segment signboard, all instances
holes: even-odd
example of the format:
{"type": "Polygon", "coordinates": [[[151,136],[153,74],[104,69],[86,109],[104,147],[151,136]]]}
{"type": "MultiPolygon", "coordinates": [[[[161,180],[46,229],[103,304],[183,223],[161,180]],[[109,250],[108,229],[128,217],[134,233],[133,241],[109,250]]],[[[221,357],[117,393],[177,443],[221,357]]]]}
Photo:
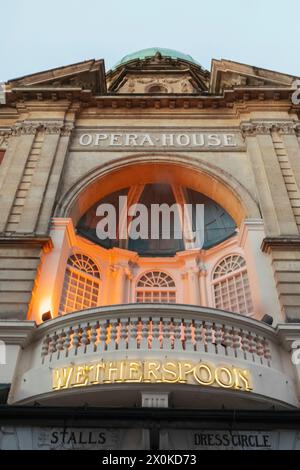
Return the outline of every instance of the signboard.
{"type": "Polygon", "coordinates": [[[243,390],[248,392],[252,390],[251,379],[249,371],[223,364],[217,365],[201,362],[196,363],[191,361],[125,360],[119,360],[117,361],[102,361],[93,363],[73,365],[54,369],[52,372],[52,386],[53,390],[67,389],[77,387],[84,387],[98,384],[127,383],[177,383],[219,387],[229,389],[243,390]]]}
{"type": "Polygon", "coordinates": [[[90,150],[94,151],[105,150],[119,151],[138,150],[169,150],[176,151],[180,150],[207,151],[217,150],[226,151],[240,151],[245,149],[245,144],[242,136],[240,132],[235,130],[223,132],[218,130],[206,130],[168,129],[164,130],[150,129],[143,130],[121,129],[120,130],[103,128],[96,130],[78,130],[73,139],[71,150],[90,150]]]}
{"type": "Polygon", "coordinates": [[[128,428],[124,429],[110,428],[80,427],[44,427],[24,426],[20,425],[15,427],[9,426],[2,426],[0,429],[0,450],[81,450],[111,450],[134,449],[145,449],[149,448],[149,431],[145,429],[138,429],[128,428]]]}
{"type": "Polygon", "coordinates": [[[288,430],[285,431],[275,430],[221,430],[200,429],[202,430],[161,430],[161,449],[169,450],[173,449],[182,450],[261,450],[284,449],[300,449],[300,436],[299,432],[288,430]]]}

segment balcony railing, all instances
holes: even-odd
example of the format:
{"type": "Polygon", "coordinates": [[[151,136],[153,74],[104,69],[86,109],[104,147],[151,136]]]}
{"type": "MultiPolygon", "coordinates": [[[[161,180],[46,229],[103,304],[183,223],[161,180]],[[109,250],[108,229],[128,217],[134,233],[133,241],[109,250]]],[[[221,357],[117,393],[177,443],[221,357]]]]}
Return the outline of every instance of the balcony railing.
{"type": "Polygon", "coordinates": [[[209,355],[215,355],[221,358],[236,358],[272,368],[272,355],[275,337],[273,328],[261,322],[239,315],[214,309],[176,305],[148,304],[133,304],[117,306],[94,308],[59,317],[42,325],[38,329],[38,335],[40,339],[40,355],[42,364],[49,364],[66,358],[70,359],[93,354],[113,353],[119,351],[138,355],[142,351],[148,351],[164,353],[174,352],[179,353],[197,353],[202,356],[209,355]]]}

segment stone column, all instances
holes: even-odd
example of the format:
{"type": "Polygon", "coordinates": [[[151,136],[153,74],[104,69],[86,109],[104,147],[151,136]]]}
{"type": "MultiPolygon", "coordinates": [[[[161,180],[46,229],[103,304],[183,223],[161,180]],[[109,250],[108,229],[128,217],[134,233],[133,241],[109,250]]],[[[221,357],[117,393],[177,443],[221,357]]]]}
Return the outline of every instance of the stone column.
{"type": "Polygon", "coordinates": [[[204,263],[200,263],[199,268],[199,272],[200,292],[200,305],[203,306],[208,306],[207,293],[207,286],[206,282],[207,276],[207,271],[206,266],[204,263]]]}
{"type": "Polygon", "coordinates": [[[75,236],[73,225],[71,219],[67,219],[53,218],[50,234],[53,245],[51,252],[47,253],[42,257],[41,261],[38,286],[35,295],[30,318],[40,323],[42,314],[50,310],[53,317],[57,315],[65,276],[65,270],[68,257],[70,253],[71,244],[75,236]]]}
{"type": "Polygon", "coordinates": [[[298,234],[298,231],[281,170],[272,140],[270,132],[275,123],[263,122],[243,123],[242,128],[246,139],[247,148],[251,161],[253,170],[255,177],[260,205],[266,228],[267,236],[275,236],[287,234],[298,234]]]}
{"type": "Polygon", "coordinates": [[[112,282],[111,285],[111,294],[109,304],[122,304],[126,303],[125,295],[126,291],[127,283],[127,272],[128,266],[123,264],[114,264],[110,266],[112,282]]]}
{"type": "Polygon", "coordinates": [[[299,192],[300,190],[300,144],[297,137],[296,132],[300,136],[300,124],[296,127],[296,131],[295,133],[294,126],[290,126],[281,130],[281,135],[287,154],[290,165],[297,185],[299,192]]]}
{"type": "Polygon", "coordinates": [[[274,276],[272,270],[271,259],[269,255],[261,253],[261,245],[265,235],[263,219],[245,219],[240,228],[238,242],[243,249],[246,262],[252,300],[255,309],[259,318],[262,318],[266,314],[272,315],[274,321],[274,325],[283,321],[283,319],[278,298],[274,276]]]}
{"type": "Polygon", "coordinates": [[[39,123],[26,121],[15,125],[12,130],[12,136],[9,140],[8,147],[6,153],[5,162],[4,166],[1,170],[1,174],[2,184],[0,190],[0,203],[1,209],[0,228],[0,232],[5,232],[6,226],[22,176],[23,176],[24,169],[33,144],[37,130],[39,127],[39,123]]]}

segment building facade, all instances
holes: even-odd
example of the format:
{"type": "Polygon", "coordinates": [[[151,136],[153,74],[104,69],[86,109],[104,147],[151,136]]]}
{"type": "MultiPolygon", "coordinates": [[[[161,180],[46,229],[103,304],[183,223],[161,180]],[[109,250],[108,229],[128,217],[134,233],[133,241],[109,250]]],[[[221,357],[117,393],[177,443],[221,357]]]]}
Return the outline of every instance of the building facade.
{"type": "Polygon", "coordinates": [[[106,74],[103,60],[91,60],[11,80],[5,84],[5,102],[0,105],[0,393],[0,448],[107,448],[111,449],[300,448],[300,370],[297,352],[300,342],[300,105],[292,101],[296,77],[226,60],[213,60],[208,72],[190,56],[168,49],[154,48],[127,55],[106,74]],[[202,207],[203,230],[195,229],[193,214],[178,221],[189,228],[181,238],[165,236],[165,212],[161,210],[157,224],[149,222],[150,237],[133,238],[129,233],[142,206],[150,211],[153,205],[177,206],[174,213],[186,205],[202,207]],[[99,239],[99,223],[107,213],[99,213],[99,205],[108,211],[115,207],[115,229],[108,239],[99,239]]]}

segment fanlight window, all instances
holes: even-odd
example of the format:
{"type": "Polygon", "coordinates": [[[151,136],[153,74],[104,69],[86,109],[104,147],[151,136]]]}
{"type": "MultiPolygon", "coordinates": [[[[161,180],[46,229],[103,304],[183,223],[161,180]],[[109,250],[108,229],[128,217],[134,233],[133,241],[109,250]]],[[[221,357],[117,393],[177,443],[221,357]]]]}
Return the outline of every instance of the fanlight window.
{"type": "Polygon", "coordinates": [[[99,301],[100,285],[100,273],[96,264],[88,256],[81,254],[74,254],[68,258],[63,288],[59,311],[61,315],[75,311],[97,306],[99,301]]]}
{"type": "Polygon", "coordinates": [[[227,310],[238,313],[248,315],[253,314],[253,307],[249,282],[248,275],[246,267],[246,263],[243,257],[239,255],[231,255],[224,258],[216,267],[213,274],[213,288],[215,307],[220,309],[227,310]]]}
{"type": "Polygon", "coordinates": [[[159,271],[152,271],[143,275],[139,280],[137,284],[136,291],[136,303],[176,303],[176,286],[174,280],[167,274],[163,272],[159,271]]]}

